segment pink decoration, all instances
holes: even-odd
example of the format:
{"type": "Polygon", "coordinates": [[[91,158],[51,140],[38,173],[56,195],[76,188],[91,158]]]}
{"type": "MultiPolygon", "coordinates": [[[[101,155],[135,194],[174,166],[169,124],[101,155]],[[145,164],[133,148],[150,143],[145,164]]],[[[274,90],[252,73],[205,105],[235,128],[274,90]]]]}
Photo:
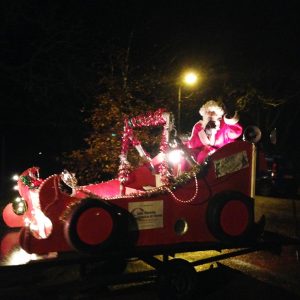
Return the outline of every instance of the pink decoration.
{"type": "MultiPolygon", "coordinates": [[[[169,174],[168,163],[167,164],[166,160],[163,160],[159,166],[159,172],[161,176],[161,180],[163,183],[164,184],[169,184],[169,180],[170,172],[169,174]]],[[[166,154],[167,151],[169,146],[168,146],[167,142],[166,133],[166,129],[164,128],[162,135],[160,147],[160,151],[165,154],[166,154]]]]}
{"type": "MultiPolygon", "coordinates": [[[[136,147],[142,144],[135,135],[133,130],[134,128],[162,126],[166,125],[166,121],[163,116],[164,110],[159,108],[156,112],[149,112],[144,115],[142,115],[129,119],[125,119],[123,132],[122,137],[122,145],[121,150],[119,171],[118,178],[122,185],[129,180],[129,177],[131,166],[127,159],[127,154],[129,149],[131,145],[136,147]]],[[[160,150],[164,153],[166,152],[168,147],[166,139],[166,128],[164,128],[163,135],[160,147],[160,150]]],[[[167,165],[164,161],[164,166],[160,166],[159,169],[161,175],[164,181],[168,181],[167,178],[167,165]]],[[[151,160],[150,156],[146,152],[145,154],[149,161],[151,160]]],[[[121,187],[121,193],[123,190],[121,185],[121,187]]]]}
{"type": "Polygon", "coordinates": [[[141,115],[130,119],[131,126],[134,128],[138,127],[138,128],[142,127],[159,126],[164,125],[166,122],[164,118],[163,119],[163,114],[164,110],[162,109],[158,109],[157,111],[153,112],[149,112],[144,115],[141,115]]]}

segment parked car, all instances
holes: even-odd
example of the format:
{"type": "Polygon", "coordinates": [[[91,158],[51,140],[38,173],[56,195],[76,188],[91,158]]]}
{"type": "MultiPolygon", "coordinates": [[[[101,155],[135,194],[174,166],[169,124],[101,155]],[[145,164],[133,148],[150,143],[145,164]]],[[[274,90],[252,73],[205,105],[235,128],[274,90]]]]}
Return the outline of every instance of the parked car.
{"type": "Polygon", "coordinates": [[[297,180],[293,164],[288,158],[280,154],[272,153],[274,154],[267,154],[261,153],[259,163],[261,166],[258,172],[257,177],[257,185],[256,190],[257,194],[267,196],[290,197],[297,197],[298,187],[297,180]]]}

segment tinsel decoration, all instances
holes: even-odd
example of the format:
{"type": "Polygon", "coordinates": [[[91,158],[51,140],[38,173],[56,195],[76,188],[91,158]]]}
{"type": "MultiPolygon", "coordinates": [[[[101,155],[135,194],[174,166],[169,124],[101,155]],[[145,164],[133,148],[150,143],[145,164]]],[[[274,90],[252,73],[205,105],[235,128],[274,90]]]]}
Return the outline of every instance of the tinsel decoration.
{"type": "MultiPolygon", "coordinates": [[[[165,158],[162,162],[159,166],[159,172],[161,176],[161,180],[163,183],[164,184],[168,186],[171,175],[169,171],[169,166],[165,158]]],[[[169,147],[169,146],[167,142],[167,136],[166,138],[167,133],[167,129],[164,125],[164,128],[162,134],[160,146],[160,150],[163,154],[165,157],[169,147]]]]}
{"type": "Polygon", "coordinates": [[[155,126],[160,126],[165,125],[166,121],[163,116],[163,114],[165,110],[163,109],[158,109],[158,110],[154,112],[150,112],[146,113],[146,114],[131,118],[129,121],[129,125],[133,128],[137,128],[155,126]]]}
{"type": "Polygon", "coordinates": [[[122,136],[122,140],[121,155],[126,155],[129,149],[130,144],[130,140],[133,134],[133,132],[132,128],[129,127],[128,121],[126,118],[125,122],[122,136]]]}
{"type": "Polygon", "coordinates": [[[131,170],[131,166],[126,157],[122,155],[120,155],[120,159],[119,174],[118,178],[121,183],[128,181],[130,172],[131,170]]]}
{"type": "Polygon", "coordinates": [[[20,181],[26,186],[30,189],[37,189],[41,184],[43,180],[42,180],[38,178],[32,177],[29,175],[24,175],[20,176],[20,181]]]}
{"type": "Polygon", "coordinates": [[[124,193],[124,185],[126,181],[128,181],[131,166],[127,159],[127,155],[129,148],[131,139],[133,135],[132,127],[131,129],[129,126],[127,118],[125,121],[122,137],[122,140],[121,153],[119,157],[120,159],[120,163],[118,173],[118,178],[120,182],[120,192],[122,196],[124,193]]]}
{"type": "MultiPolygon", "coordinates": [[[[166,121],[163,116],[164,110],[160,109],[154,112],[149,112],[144,115],[142,115],[129,119],[125,119],[123,132],[122,137],[122,141],[119,170],[118,174],[118,178],[123,186],[126,181],[128,181],[131,168],[131,166],[127,159],[128,151],[131,145],[137,147],[141,145],[140,141],[136,137],[133,132],[133,128],[137,128],[155,126],[161,126],[166,124],[166,121]]],[[[161,178],[167,178],[167,173],[164,165],[160,168],[163,174],[161,178]]],[[[164,142],[162,142],[161,147],[161,151],[165,151],[167,144],[164,137],[163,138],[164,142]]],[[[143,156],[149,161],[151,160],[150,156],[144,151],[143,156]]]]}

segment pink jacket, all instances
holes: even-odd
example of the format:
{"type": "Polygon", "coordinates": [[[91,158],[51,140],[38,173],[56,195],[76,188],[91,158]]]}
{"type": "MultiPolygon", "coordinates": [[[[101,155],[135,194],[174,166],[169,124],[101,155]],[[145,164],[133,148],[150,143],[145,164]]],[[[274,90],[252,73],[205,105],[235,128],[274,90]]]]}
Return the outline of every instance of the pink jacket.
{"type": "Polygon", "coordinates": [[[241,135],[243,130],[240,124],[236,123],[237,124],[226,124],[223,117],[221,121],[220,128],[217,132],[215,136],[215,141],[214,145],[207,145],[202,142],[199,136],[199,134],[203,128],[201,120],[194,125],[191,136],[187,143],[187,147],[195,150],[196,155],[198,163],[201,163],[206,157],[211,150],[217,149],[227,144],[232,142],[236,139],[241,135]]]}

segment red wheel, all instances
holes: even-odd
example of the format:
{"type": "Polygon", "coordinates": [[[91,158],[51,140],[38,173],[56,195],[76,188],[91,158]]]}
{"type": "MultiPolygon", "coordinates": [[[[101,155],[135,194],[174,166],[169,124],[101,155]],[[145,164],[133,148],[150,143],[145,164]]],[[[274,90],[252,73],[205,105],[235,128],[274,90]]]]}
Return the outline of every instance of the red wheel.
{"type": "Polygon", "coordinates": [[[112,233],[114,224],[113,223],[113,219],[110,213],[104,209],[99,207],[90,208],[83,211],[78,218],[76,229],[78,236],[80,240],[87,244],[92,245],[96,245],[102,243],[107,240],[112,233]]]}
{"type": "Polygon", "coordinates": [[[115,208],[107,203],[100,200],[92,199],[85,199],[77,206],[73,210],[68,217],[65,227],[65,236],[70,245],[76,250],[81,252],[98,253],[112,247],[117,238],[118,226],[118,220],[115,208]]]}
{"type": "Polygon", "coordinates": [[[206,218],[208,227],[213,235],[218,239],[222,241],[229,242],[241,241],[248,238],[254,226],[254,210],[253,199],[239,192],[227,192],[215,196],[210,201],[208,206],[206,218]]]}
{"type": "Polygon", "coordinates": [[[237,200],[230,200],[229,202],[225,203],[220,213],[220,223],[221,227],[226,234],[230,236],[239,236],[243,234],[246,230],[249,222],[249,213],[248,208],[245,204],[244,202],[237,200]]]}

